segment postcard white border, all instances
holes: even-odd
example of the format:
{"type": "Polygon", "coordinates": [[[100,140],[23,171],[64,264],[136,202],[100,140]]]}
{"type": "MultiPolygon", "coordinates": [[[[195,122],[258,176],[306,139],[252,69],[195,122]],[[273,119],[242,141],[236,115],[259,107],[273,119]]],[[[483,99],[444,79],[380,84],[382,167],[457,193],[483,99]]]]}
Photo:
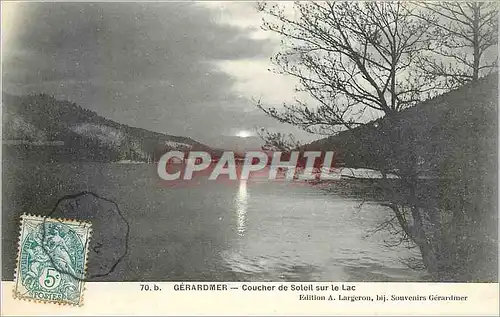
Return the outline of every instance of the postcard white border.
{"type": "Polygon", "coordinates": [[[22,315],[26,316],[61,315],[71,316],[92,315],[208,315],[217,316],[266,315],[296,316],[313,315],[445,315],[461,316],[466,315],[499,316],[499,283],[347,283],[343,282],[321,283],[312,282],[286,283],[275,282],[269,283],[225,283],[163,282],[159,283],[149,282],[91,282],[86,284],[85,304],[81,307],[61,306],[48,303],[35,303],[13,299],[12,292],[15,283],[2,281],[2,315],[22,315]],[[372,296],[381,295],[413,296],[418,295],[429,297],[429,295],[448,296],[468,296],[466,301],[434,301],[429,299],[421,301],[371,301],[309,300],[299,300],[299,294],[372,296]],[[355,286],[355,291],[318,292],[298,291],[242,291],[243,284],[274,286],[276,290],[280,285],[322,285],[346,285],[355,286]],[[199,285],[219,284],[228,286],[228,291],[174,290],[175,286],[180,284],[199,285]],[[162,290],[141,290],[141,284],[156,285],[162,290]]]}

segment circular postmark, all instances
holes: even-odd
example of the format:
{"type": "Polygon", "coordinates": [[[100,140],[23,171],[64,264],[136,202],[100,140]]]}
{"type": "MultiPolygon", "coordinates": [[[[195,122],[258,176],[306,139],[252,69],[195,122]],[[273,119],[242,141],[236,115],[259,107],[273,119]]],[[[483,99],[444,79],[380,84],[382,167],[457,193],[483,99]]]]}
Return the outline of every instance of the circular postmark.
{"type": "MultiPolygon", "coordinates": [[[[65,196],[59,199],[53,209],[45,218],[51,218],[70,219],[80,221],[86,221],[92,223],[92,233],[88,247],[89,252],[85,279],[77,272],[73,272],[62,266],[57,266],[56,259],[56,255],[50,251],[50,246],[45,253],[55,265],[54,266],[58,272],[64,275],[69,275],[78,280],[101,280],[110,276],[127,253],[128,249],[129,229],[129,225],[119,208],[117,203],[111,200],[92,192],[82,192],[77,194],[65,196]]],[[[41,228],[46,228],[42,233],[46,239],[50,234],[50,230],[46,226],[41,228]]],[[[49,278],[48,284],[53,281],[49,278]]]]}

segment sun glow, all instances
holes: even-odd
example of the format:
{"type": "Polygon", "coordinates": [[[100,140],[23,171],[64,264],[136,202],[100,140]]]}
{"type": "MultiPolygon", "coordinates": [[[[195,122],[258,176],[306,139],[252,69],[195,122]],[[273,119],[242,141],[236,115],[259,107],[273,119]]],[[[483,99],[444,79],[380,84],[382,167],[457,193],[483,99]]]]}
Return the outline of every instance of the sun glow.
{"type": "Polygon", "coordinates": [[[242,138],[246,138],[252,136],[252,132],[246,130],[242,130],[240,131],[235,135],[242,138]]]}

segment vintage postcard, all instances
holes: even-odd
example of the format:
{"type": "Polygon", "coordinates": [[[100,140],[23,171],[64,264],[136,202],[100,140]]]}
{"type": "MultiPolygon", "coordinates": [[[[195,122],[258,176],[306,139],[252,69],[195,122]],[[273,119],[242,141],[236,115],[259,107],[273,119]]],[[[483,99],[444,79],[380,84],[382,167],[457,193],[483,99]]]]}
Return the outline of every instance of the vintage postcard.
{"type": "Polygon", "coordinates": [[[61,1],[2,1],[1,53],[2,87],[1,211],[2,315],[309,315],[437,315],[499,315],[498,164],[498,30],[500,5],[495,1],[61,1]]]}

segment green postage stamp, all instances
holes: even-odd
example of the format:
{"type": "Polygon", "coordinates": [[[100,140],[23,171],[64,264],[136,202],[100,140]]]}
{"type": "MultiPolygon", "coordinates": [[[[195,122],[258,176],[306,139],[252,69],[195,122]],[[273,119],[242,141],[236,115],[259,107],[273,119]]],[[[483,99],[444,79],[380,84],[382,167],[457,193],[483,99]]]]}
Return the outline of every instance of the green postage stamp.
{"type": "Polygon", "coordinates": [[[91,235],[91,223],[62,219],[56,219],[27,215],[22,215],[14,292],[14,297],[29,300],[82,306],[83,302],[83,296],[89,240],[91,235]]]}

